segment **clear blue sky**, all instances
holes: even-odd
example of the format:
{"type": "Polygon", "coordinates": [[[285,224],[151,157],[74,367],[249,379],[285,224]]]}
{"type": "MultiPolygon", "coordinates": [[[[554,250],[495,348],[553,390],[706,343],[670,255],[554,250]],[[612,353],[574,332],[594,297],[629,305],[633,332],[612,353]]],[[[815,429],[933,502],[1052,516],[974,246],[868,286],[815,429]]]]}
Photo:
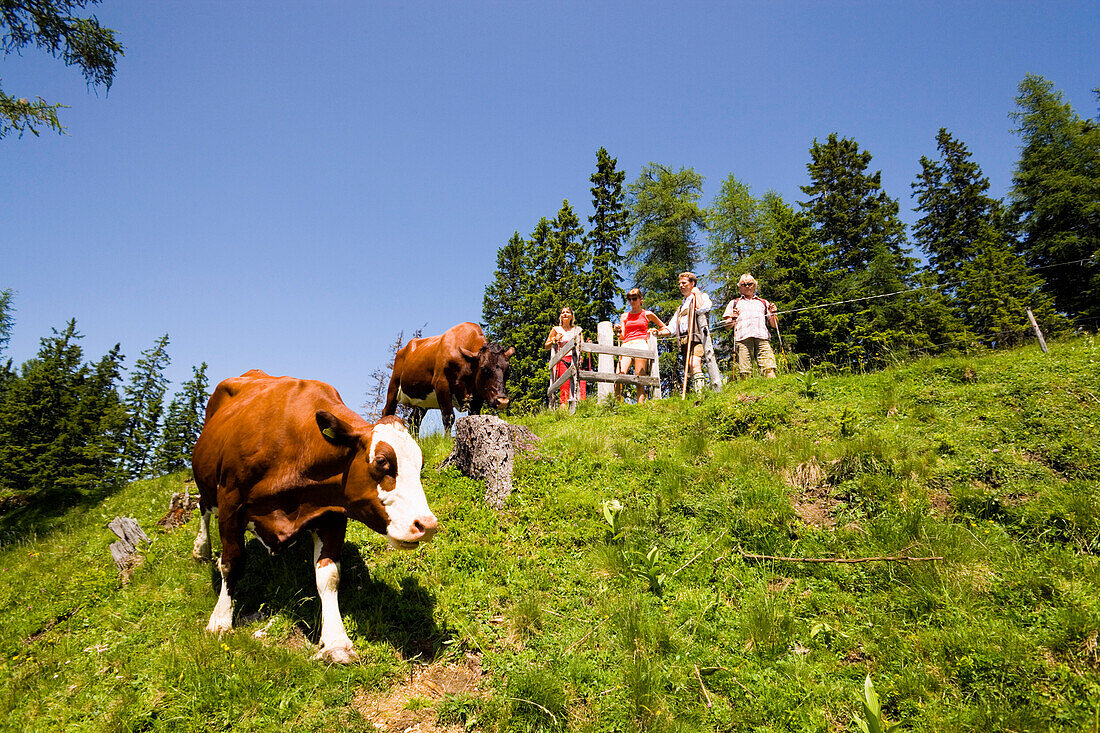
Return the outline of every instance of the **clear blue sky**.
{"type": "Polygon", "coordinates": [[[75,316],[89,361],[120,341],[129,366],[162,334],[169,333],[173,390],[204,360],[213,383],[251,368],[329,381],[355,410],[399,330],[438,333],[463,320],[477,321],[498,250],[517,229],[524,236],[568,199],[584,221],[591,213],[589,186],[598,147],[605,146],[631,182],[647,162],[693,168],[705,177],[704,205],[732,173],[760,195],[772,188],[792,203],[801,199],[811,144],[833,132],[857,140],[912,223],[910,186],[942,125],[967,144],[1000,197],[1008,191],[1019,145],[1010,118],[1018,83],[1028,71],[1048,77],[1082,116],[1096,116],[1095,87],[1100,86],[1100,4],[1093,2],[467,2],[290,2],[246,0],[106,0],[94,11],[127,48],[110,93],[89,93],[79,73],[32,49],[0,59],[0,76],[8,94],[64,102],[67,133],[0,140],[0,289],[15,289],[15,332],[5,354],[18,364],[35,354],[40,339],[75,316]]]}

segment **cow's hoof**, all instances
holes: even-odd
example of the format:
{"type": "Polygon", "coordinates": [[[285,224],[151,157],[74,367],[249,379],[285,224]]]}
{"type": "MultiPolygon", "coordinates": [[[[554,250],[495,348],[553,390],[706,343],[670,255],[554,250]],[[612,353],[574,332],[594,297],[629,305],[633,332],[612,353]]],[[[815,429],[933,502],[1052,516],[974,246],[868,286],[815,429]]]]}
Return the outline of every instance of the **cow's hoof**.
{"type": "Polygon", "coordinates": [[[314,659],[321,660],[331,664],[349,664],[357,662],[359,659],[357,654],[349,643],[348,645],[335,645],[322,648],[314,655],[314,659]]]}
{"type": "Polygon", "coordinates": [[[225,623],[216,621],[211,618],[206,627],[206,631],[211,634],[219,637],[228,632],[231,631],[232,627],[231,623],[225,623]]]}

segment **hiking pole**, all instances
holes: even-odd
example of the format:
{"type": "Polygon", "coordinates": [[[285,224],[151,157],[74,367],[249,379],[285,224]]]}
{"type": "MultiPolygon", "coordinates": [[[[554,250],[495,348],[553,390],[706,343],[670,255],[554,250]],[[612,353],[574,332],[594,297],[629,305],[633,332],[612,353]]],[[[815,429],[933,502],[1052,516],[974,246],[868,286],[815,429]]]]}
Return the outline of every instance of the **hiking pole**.
{"type": "Polygon", "coordinates": [[[689,323],[687,345],[685,356],[684,373],[681,398],[686,399],[687,386],[690,375],[690,367],[693,348],[692,342],[694,337],[695,315],[695,302],[694,295],[692,293],[688,311],[688,319],[689,323]]]}

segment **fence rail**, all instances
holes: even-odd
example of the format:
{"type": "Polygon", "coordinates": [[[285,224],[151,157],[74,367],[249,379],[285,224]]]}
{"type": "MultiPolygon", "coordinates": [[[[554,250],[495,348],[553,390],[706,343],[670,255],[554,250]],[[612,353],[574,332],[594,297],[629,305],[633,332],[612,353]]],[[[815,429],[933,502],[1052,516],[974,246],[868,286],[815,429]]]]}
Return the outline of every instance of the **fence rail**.
{"type": "Polygon", "coordinates": [[[549,362],[550,379],[547,394],[549,406],[553,409],[561,387],[569,380],[570,384],[568,403],[571,412],[575,411],[579,393],[579,381],[597,383],[597,398],[603,399],[612,392],[611,385],[618,384],[634,385],[640,389],[653,387],[655,398],[662,398],[660,379],[660,373],[656,336],[650,335],[648,349],[628,348],[614,345],[614,334],[610,321],[601,321],[597,328],[598,343],[581,342],[575,337],[564,344],[561,349],[552,350],[549,362]],[[615,368],[614,356],[649,359],[649,375],[618,374],[615,368]],[[597,354],[597,371],[579,369],[582,354],[597,354]],[[554,377],[555,367],[565,358],[571,356],[571,361],[561,376],[554,377]]]}

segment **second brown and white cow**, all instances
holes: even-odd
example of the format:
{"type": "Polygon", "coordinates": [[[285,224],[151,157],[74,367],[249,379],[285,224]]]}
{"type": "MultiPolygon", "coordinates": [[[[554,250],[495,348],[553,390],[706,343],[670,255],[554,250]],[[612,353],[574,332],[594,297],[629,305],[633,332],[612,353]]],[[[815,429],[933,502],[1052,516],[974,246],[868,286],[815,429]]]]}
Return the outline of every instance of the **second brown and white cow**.
{"type": "Polygon", "coordinates": [[[419,447],[398,417],[384,418],[372,426],[345,406],[336,390],[323,382],[269,375],[257,369],[220,383],[208,402],[204,426],[193,450],[194,477],[200,492],[200,526],[193,553],[199,559],[210,559],[209,517],[216,509],[222,550],[218,565],[222,579],[221,592],[206,629],[219,634],[232,628],[234,597],[244,567],[245,529],[251,530],[271,552],[278,552],[303,531],[313,536],[316,583],[323,610],[319,656],[335,662],[350,662],[357,658],[341,618],[337,597],[340,575],[340,557],[349,518],[362,522],[399,548],[411,549],[436,534],[438,523],[427,503],[420,481],[423,458],[419,447]]]}
{"type": "Polygon", "coordinates": [[[510,404],[506,389],[509,360],[516,350],[487,342],[481,327],[474,323],[466,322],[454,326],[441,335],[410,340],[396,354],[383,415],[394,415],[398,404],[405,404],[414,407],[410,423],[416,431],[425,410],[440,409],[446,434],[450,435],[456,408],[478,415],[485,404],[500,410],[510,404]]]}

